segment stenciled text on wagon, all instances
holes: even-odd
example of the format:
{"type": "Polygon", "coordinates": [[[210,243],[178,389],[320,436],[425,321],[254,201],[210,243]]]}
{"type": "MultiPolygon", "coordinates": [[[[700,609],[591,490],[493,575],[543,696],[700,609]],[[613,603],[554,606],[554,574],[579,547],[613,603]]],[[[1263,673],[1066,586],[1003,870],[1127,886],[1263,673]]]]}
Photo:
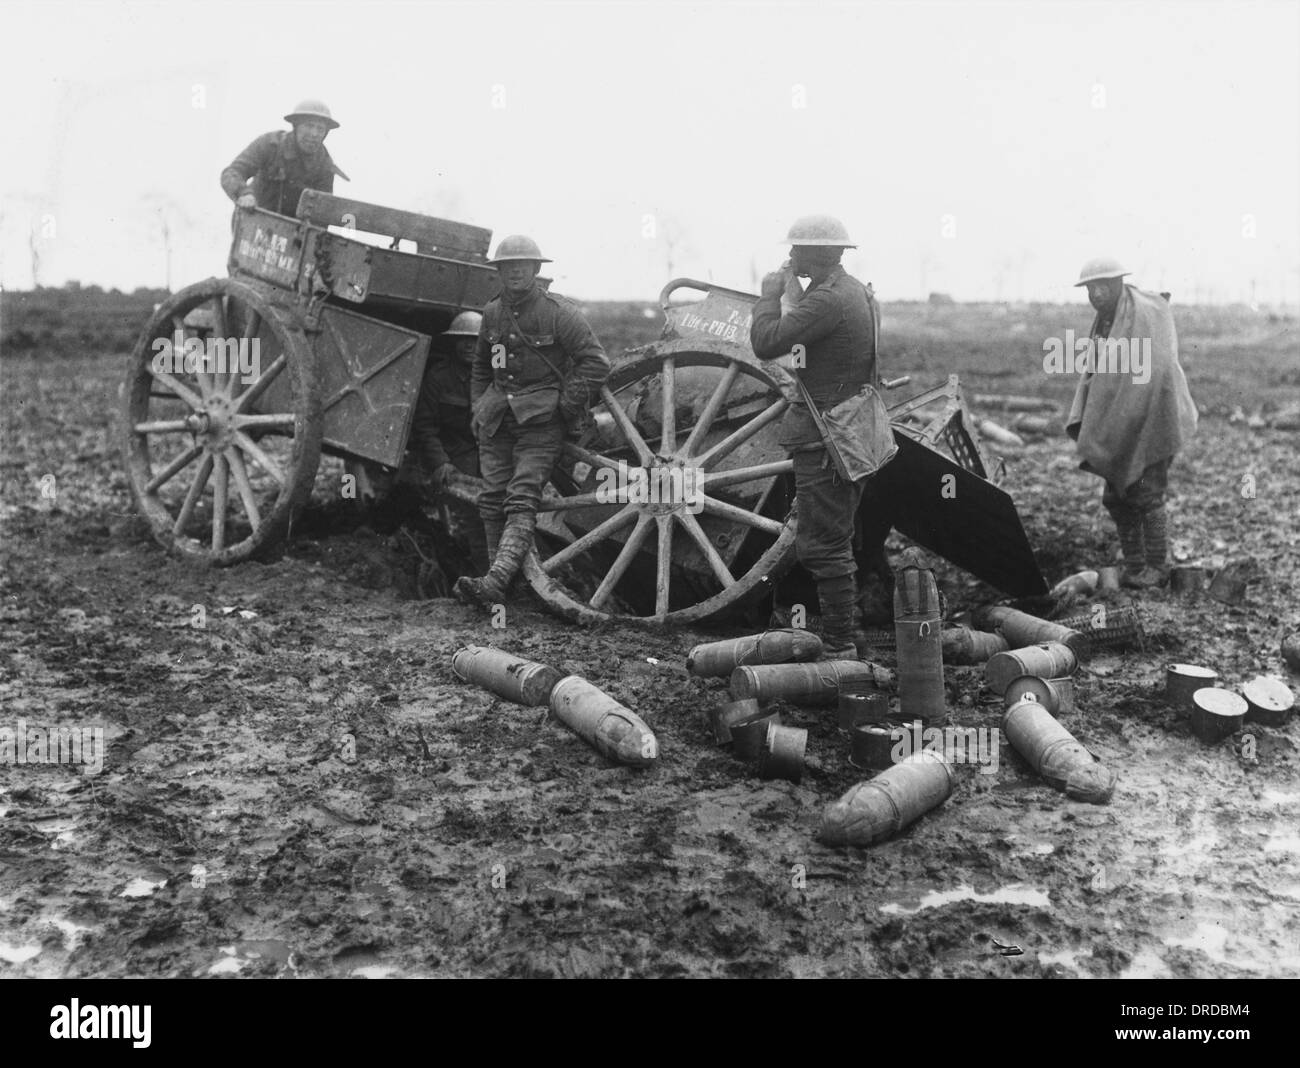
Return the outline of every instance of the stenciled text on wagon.
{"type": "Polygon", "coordinates": [[[173,375],[201,373],[227,375],[239,374],[244,385],[248,385],[260,378],[260,338],[185,337],[183,331],[178,329],[171,338],[158,338],[152,343],[153,354],[151,368],[153,372],[173,375]]]}

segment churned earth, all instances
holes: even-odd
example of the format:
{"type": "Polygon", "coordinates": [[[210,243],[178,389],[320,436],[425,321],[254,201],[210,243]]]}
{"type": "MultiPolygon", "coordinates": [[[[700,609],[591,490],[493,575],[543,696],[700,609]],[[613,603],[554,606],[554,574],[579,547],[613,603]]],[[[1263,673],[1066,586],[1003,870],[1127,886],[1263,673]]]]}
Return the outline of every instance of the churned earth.
{"type": "MultiPolygon", "coordinates": [[[[739,632],[577,628],[551,618],[523,593],[501,627],[451,600],[415,597],[415,557],[400,537],[377,534],[340,510],[309,517],[280,561],[206,571],[164,555],[138,523],[115,450],[113,401],[123,366],[117,360],[4,361],[0,726],[102,726],[107,751],[97,776],[66,765],[0,765],[0,976],[815,976],[1300,977],[1300,726],[1248,728],[1218,746],[1205,746],[1161,699],[1165,664],[1178,660],[1214,666],[1229,687],[1266,673],[1300,686],[1279,657],[1280,638],[1299,627],[1300,436],[1235,418],[1295,400],[1300,381],[1261,374],[1226,389],[1186,339],[1193,388],[1205,409],[1200,435],[1174,468],[1171,525],[1179,552],[1207,560],[1248,553],[1263,575],[1238,607],[1156,593],[1111,595],[1110,605],[1137,603],[1147,626],[1144,648],[1099,652],[1078,674],[1077,710],[1061,720],[1119,775],[1110,805],[1075,803],[1040,781],[1003,739],[995,767],[959,766],[953,797],[892,841],[867,849],[828,849],[814,839],[823,809],[860,779],[830,710],[781,705],[785,721],[810,731],[803,782],[767,781],[712,742],[701,713],[726,696],[723,682],[688,677],[684,657],[695,643],[739,632]],[[638,713],[657,734],[661,757],[649,771],[614,767],[540,709],[517,706],[456,679],[449,658],[468,643],[492,644],[584,676],[638,713]]],[[[1110,559],[1113,537],[1096,480],[1077,472],[1067,439],[1049,435],[1008,456],[1008,482],[1049,581],[1110,559]]],[[[952,725],[997,728],[1002,708],[976,668],[947,668],[952,725]]],[[[941,373],[934,340],[952,329],[916,320],[896,359],[924,385],[941,373]]],[[[1024,393],[1022,382],[976,354],[967,388],[1024,393]]],[[[1261,365],[1291,375],[1296,324],[1274,331],[1261,365]]],[[[940,581],[956,608],[990,591],[945,568],[940,581]]],[[[945,366],[968,374],[954,351],[945,366]]]]}

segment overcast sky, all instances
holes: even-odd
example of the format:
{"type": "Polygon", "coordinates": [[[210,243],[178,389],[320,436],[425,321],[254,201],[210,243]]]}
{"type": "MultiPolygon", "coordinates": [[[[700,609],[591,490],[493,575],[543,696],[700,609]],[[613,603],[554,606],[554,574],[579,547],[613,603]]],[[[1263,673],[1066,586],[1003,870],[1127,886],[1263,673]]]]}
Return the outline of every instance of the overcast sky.
{"type": "Polygon", "coordinates": [[[1300,5],[1294,2],[723,4],[606,2],[58,4],[0,4],[5,125],[0,280],[6,288],[30,288],[34,240],[43,284],[162,285],[167,272],[162,220],[171,228],[173,288],[225,271],[231,206],[218,185],[219,170],[303,96],[324,97],[342,124],[326,145],[352,180],[335,185],[340,194],[534,236],[554,260],[555,289],[582,298],[652,298],[670,275],[696,276],[744,289],[785,257],[784,231],[797,215],[823,211],[841,216],[861,246],[845,263],[888,301],[944,290],[958,299],[1079,299],[1070,287],[1084,258],[1105,252],[1122,258],[1145,288],[1174,290],[1177,298],[1300,302],[1300,5]]]}

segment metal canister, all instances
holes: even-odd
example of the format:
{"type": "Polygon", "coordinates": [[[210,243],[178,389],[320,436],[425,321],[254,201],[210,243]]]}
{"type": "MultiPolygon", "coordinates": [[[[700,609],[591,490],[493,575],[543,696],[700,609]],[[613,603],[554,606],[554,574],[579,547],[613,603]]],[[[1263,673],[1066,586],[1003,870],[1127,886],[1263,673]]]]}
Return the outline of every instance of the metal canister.
{"type": "Polygon", "coordinates": [[[850,763],[861,770],[878,771],[885,769],[893,763],[891,754],[894,746],[894,732],[891,727],[865,723],[856,725],[850,729],[850,763]]]}
{"type": "Polygon", "coordinates": [[[490,647],[467,646],[452,656],[452,671],[463,680],[473,682],[509,700],[526,705],[534,706],[547,704],[554,686],[564,677],[562,672],[550,666],[517,657],[502,650],[490,647]]]}
{"type": "Polygon", "coordinates": [[[955,776],[948,762],[939,753],[925,750],[894,764],[870,780],[857,784],[825,810],[818,836],[823,843],[834,846],[867,846],[891,837],[951,796],[955,776]]]}
{"type": "Polygon", "coordinates": [[[1248,707],[1246,718],[1251,721],[1275,727],[1284,726],[1294,709],[1295,699],[1289,687],[1279,679],[1263,676],[1259,676],[1246,684],[1242,691],[1248,707]]]}
{"type": "Polygon", "coordinates": [[[1176,565],[1170,568],[1169,582],[1171,592],[1185,597],[1194,598],[1204,590],[1205,582],[1205,568],[1201,565],[1176,565]]]}
{"type": "Polygon", "coordinates": [[[798,704],[825,705],[834,704],[845,683],[868,682],[881,688],[891,688],[894,680],[893,673],[878,665],[858,660],[832,660],[804,664],[758,665],[737,667],[732,673],[730,681],[732,695],[734,699],[755,698],[761,701],[784,699],[798,704]]]}
{"type": "Polygon", "coordinates": [[[758,714],[731,724],[731,733],[733,745],[733,754],[740,760],[756,760],[766,734],[768,726],[773,724],[780,725],[780,716],[778,712],[772,711],[758,714]]]}
{"type": "Polygon", "coordinates": [[[708,723],[716,742],[721,745],[730,744],[732,740],[731,725],[759,714],[761,710],[759,702],[753,699],[726,702],[720,705],[711,707],[708,711],[708,723]]]}
{"type": "Polygon", "coordinates": [[[932,570],[921,565],[918,556],[914,553],[896,575],[894,607],[900,707],[903,718],[940,719],[947,713],[943,674],[941,618],[938,590],[932,570]]]}
{"type": "Polygon", "coordinates": [[[1049,785],[1075,799],[1096,803],[1108,803],[1113,793],[1117,776],[1097,759],[1031,695],[1027,695],[1006,711],[1003,720],[1003,730],[1012,746],[1049,785]]]}
{"type": "Polygon", "coordinates": [[[774,723],[768,725],[758,755],[758,772],[761,779],[782,778],[797,784],[802,778],[807,737],[807,731],[802,728],[789,727],[774,723]]]}
{"type": "Polygon", "coordinates": [[[875,690],[867,692],[857,692],[841,693],[837,700],[837,725],[842,729],[847,730],[859,723],[884,723],[890,715],[890,706],[888,694],[875,690]]]}
{"type": "Polygon", "coordinates": [[[1191,729],[1198,739],[1208,744],[1214,744],[1241,729],[1248,711],[1248,704],[1246,699],[1230,691],[1214,687],[1204,687],[1193,692],[1190,713],[1191,729]]]}
{"type": "Polygon", "coordinates": [[[801,629],[776,629],[757,634],[694,646],[688,655],[686,665],[689,672],[698,677],[728,677],[736,667],[751,664],[773,664],[815,660],[822,654],[823,644],[821,638],[809,631],[801,629]]]}
{"type": "Polygon", "coordinates": [[[1168,665],[1166,672],[1166,699],[1169,704],[1181,711],[1190,713],[1192,706],[1192,696],[1199,688],[1212,687],[1218,682],[1219,674],[1211,669],[1195,665],[1175,663],[1168,665]]]}
{"type": "Polygon", "coordinates": [[[1031,675],[1047,679],[1073,674],[1079,663],[1072,649],[1060,642],[1046,642],[1041,644],[999,653],[990,658],[985,668],[986,682],[994,692],[1005,693],[1007,686],[1015,679],[1023,675],[1031,675]]]}

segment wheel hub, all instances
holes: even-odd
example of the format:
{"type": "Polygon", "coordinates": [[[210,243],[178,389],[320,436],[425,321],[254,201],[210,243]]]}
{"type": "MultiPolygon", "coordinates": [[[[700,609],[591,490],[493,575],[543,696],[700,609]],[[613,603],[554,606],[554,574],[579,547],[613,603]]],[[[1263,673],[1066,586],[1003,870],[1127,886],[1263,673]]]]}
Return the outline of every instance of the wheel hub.
{"type": "Polygon", "coordinates": [[[212,451],[224,450],[231,442],[233,436],[235,409],[230,399],[220,394],[216,394],[206,399],[204,410],[194,413],[186,419],[187,424],[198,440],[212,451]]]}

